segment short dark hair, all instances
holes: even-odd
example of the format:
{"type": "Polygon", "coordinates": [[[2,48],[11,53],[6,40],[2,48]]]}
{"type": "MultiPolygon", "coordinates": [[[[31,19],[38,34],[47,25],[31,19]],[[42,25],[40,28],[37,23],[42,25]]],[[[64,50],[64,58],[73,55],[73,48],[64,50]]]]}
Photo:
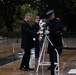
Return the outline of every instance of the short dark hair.
{"type": "Polygon", "coordinates": [[[27,13],[26,15],[25,13],[25,18],[29,16],[31,17],[33,16],[29,13],[27,13]]]}

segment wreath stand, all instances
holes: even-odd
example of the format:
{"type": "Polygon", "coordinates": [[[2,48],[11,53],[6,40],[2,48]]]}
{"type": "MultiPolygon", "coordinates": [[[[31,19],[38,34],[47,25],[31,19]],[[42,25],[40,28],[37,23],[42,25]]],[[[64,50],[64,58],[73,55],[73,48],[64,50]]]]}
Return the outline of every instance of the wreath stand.
{"type": "MultiPolygon", "coordinates": [[[[50,46],[54,46],[50,39],[49,38],[47,34],[45,34],[44,42],[43,43],[42,50],[41,50],[39,58],[37,67],[36,72],[37,74],[39,70],[40,65],[41,67],[42,65],[42,73],[43,71],[43,66],[46,66],[51,65],[52,66],[53,64],[53,68],[55,64],[56,65],[55,68],[52,69],[51,74],[51,75],[55,75],[53,74],[58,75],[60,74],[59,67],[59,55],[57,49],[55,47],[55,51],[57,56],[57,63],[54,63],[54,60],[50,62],[45,62],[44,60],[46,51],[45,53],[46,49],[44,48],[46,47],[46,43],[47,41],[52,45],[50,46]],[[42,61],[41,62],[41,60],[42,60],[42,61]]],[[[51,54],[54,55],[54,54],[55,53],[51,54]]],[[[51,66],[51,68],[52,68],[52,67],[51,66]]]]}

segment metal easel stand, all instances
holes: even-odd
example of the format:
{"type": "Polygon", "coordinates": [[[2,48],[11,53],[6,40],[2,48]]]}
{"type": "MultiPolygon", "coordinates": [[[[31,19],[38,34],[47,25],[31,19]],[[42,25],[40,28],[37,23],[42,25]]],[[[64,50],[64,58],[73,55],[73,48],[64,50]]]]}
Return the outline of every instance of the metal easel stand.
{"type": "MultiPolygon", "coordinates": [[[[47,39],[49,43],[50,41],[50,43],[53,47],[53,44],[47,35],[45,35],[45,36],[42,48],[39,58],[37,67],[36,72],[37,74],[39,70],[40,65],[41,67],[42,65],[42,69],[43,71],[43,66],[46,66],[51,65],[51,62],[45,62],[44,60],[46,48],[45,50],[45,47],[47,39]],[[42,60],[42,61],[41,62],[41,60],[42,60]]],[[[54,71],[55,75],[59,75],[60,74],[59,69],[59,55],[57,49],[55,48],[56,53],[57,57],[57,63],[55,63],[53,64],[57,66],[55,68],[54,71]]]]}

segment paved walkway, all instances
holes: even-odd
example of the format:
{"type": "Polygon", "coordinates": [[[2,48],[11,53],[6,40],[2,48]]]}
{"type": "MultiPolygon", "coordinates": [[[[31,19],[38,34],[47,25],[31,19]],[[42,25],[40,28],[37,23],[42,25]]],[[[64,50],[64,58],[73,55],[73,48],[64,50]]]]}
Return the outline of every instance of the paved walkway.
{"type": "Polygon", "coordinates": [[[76,48],[76,38],[63,38],[65,43],[66,47],[75,48],[76,48]]]}
{"type": "MultiPolygon", "coordinates": [[[[20,55],[18,54],[19,57],[20,58],[14,61],[13,61],[13,57],[9,57],[10,60],[12,60],[12,62],[10,62],[1,66],[0,66],[0,75],[50,75],[51,73],[50,73],[50,70],[47,69],[48,66],[44,67],[44,71],[43,74],[42,74],[41,67],[40,66],[39,73],[38,74],[36,74],[36,71],[34,70],[34,71],[21,71],[21,70],[19,70],[20,63],[22,58],[22,54],[21,54],[20,55]]],[[[71,69],[76,69],[76,49],[70,49],[70,50],[69,49],[63,49],[63,53],[60,55],[60,75],[62,74],[62,75],[72,75],[72,74],[68,74],[68,73],[71,69]]],[[[9,50],[9,51],[6,49],[6,46],[8,46],[10,44],[13,46],[13,43],[9,43],[8,41],[3,41],[3,42],[0,42],[0,47],[2,47],[4,42],[4,45],[5,47],[2,48],[2,49],[0,48],[0,52],[1,52],[0,56],[1,56],[1,58],[3,58],[10,55],[11,54],[12,56],[13,52],[12,52],[12,49],[9,50]],[[3,49],[3,51],[6,51],[2,54],[2,49],[3,49]],[[10,54],[9,54],[9,51],[10,51],[10,54]],[[7,45],[5,46],[5,45],[7,45]],[[8,44],[7,43],[8,43],[8,44]],[[2,46],[1,45],[2,45],[2,46]],[[7,52],[7,53],[6,53],[7,52]]],[[[64,40],[67,47],[72,47],[72,48],[75,48],[76,47],[76,38],[64,38],[64,40]]],[[[18,48],[14,48],[17,49],[17,51],[15,50],[15,53],[14,54],[18,53],[20,51],[20,48],[19,48],[19,51],[18,51],[18,48]]],[[[19,44],[20,47],[20,43],[17,44],[15,41],[15,45],[16,45],[16,47],[18,47],[18,44],[19,44]]],[[[48,57],[46,59],[49,61],[48,54],[45,55],[48,57]]],[[[14,57],[14,59],[18,57],[14,57]]],[[[12,47],[10,47],[11,49],[12,47]]],[[[5,60],[6,62],[7,60],[5,60]]],[[[74,75],[76,75],[75,73],[74,75]]],[[[21,50],[21,51],[23,51],[21,50]]],[[[13,42],[13,41],[12,41],[13,42]]],[[[0,61],[1,62],[1,61],[0,61]]]]}
{"type": "MultiPolygon", "coordinates": [[[[63,52],[62,55],[60,55],[60,72],[62,75],[68,75],[68,73],[71,69],[76,69],[76,50],[70,50],[69,52],[68,50],[63,50],[63,52]]],[[[36,71],[35,70],[34,71],[21,71],[21,70],[19,70],[20,62],[21,62],[21,59],[22,57],[19,60],[14,61],[7,64],[6,64],[2,66],[0,66],[0,73],[1,75],[36,75],[36,71]]],[[[51,73],[50,73],[50,70],[47,69],[48,68],[48,66],[44,67],[44,71],[43,74],[42,74],[41,67],[39,68],[39,72],[38,75],[47,75],[47,74],[50,75],[51,73]]],[[[48,59],[48,55],[47,55],[47,60],[50,60],[48,59]]],[[[22,56],[22,55],[21,55],[22,56]]],[[[13,60],[13,59],[12,60],[13,60]]]]}

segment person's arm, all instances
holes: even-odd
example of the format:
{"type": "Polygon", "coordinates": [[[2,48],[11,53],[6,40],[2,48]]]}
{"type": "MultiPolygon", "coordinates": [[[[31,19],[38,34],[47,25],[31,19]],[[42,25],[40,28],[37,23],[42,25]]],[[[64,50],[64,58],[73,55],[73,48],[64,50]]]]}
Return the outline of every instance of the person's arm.
{"type": "Polygon", "coordinates": [[[30,34],[36,35],[37,33],[38,32],[34,32],[30,29],[29,29],[28,25],[23,23],[21,26],[21,29],[28,34],[32,35],[30,34]]]}
{"type": "Polygon", "coordinates": [[[53,33],[59,33],[63,31],[63,27],[60,20],[57,20],[55,27],[50,31],[53,33]]]}
{"type": "Polygon", "coordinates": [[[36,32],[38,32],[40,29],[41,28],[37,25],[33,24],[32,26],[32,30],[36,32]]]}
{"type": "Polygon", "coordinates": [[[38,31],[35,25],[32,25],[32,30],[36,32],[38,31]]]}

